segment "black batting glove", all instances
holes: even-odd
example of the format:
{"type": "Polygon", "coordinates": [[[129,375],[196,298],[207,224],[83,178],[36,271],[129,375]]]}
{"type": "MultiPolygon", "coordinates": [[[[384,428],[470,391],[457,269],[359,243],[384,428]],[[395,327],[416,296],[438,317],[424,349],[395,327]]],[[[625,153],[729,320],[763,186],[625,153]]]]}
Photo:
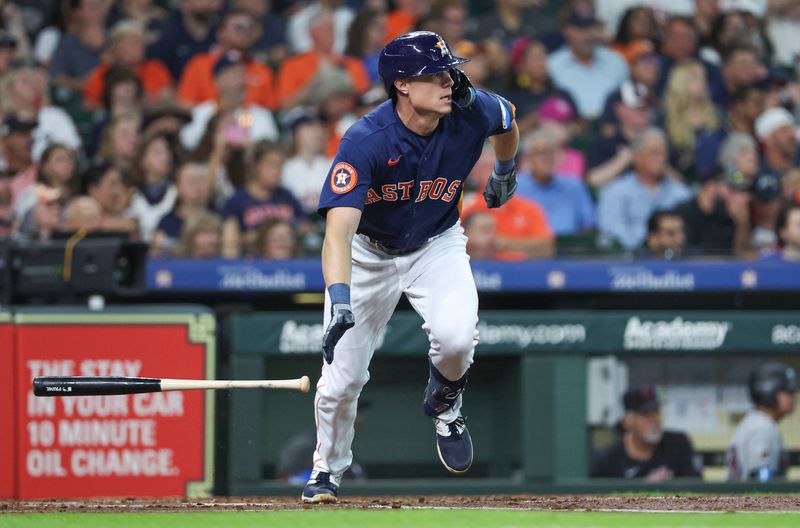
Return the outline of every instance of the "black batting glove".
{"type": "Polygon", "coordinates": [[[353,327],[355,323],[354,316],[350,304],[335,304],[331,306],[331,319],[327,327],[323,336],[322,349],[324,358],[327,363],[331,364],[334,358],[334,349],[337,343],[348,329],[353,327]]]}
{"type": "Polygon", "coordinates": [[[454,68],[448,71],[454,83],[452,89],[452,99],[460,107],[464,108],[470,105],[474,99],[474,89],[472,84],[468,77],[464,72],[457,68],[454,68]]]}
{"type": "Polygon", "coordinates": [[[512,198],[517,188],[516,171],[514,167],[509,173],[501,174],[497,174],[497,172],[493,171],[483,194],[486,204],[488,208],[496,208],[501,206],[512,198]]]}

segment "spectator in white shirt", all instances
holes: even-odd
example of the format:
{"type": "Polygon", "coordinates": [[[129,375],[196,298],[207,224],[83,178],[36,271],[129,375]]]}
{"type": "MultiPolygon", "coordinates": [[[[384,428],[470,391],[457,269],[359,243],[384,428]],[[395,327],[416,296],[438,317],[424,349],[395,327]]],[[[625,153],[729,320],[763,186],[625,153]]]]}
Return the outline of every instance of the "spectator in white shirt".
{"type": "Polygon", "coordinates": [[[291,131],[292,141],[292,154],[284,164],[281,178],[283,186],[294,194],[308,214],[317,211],[320,193],[330,167],[331,159],[325,155],[327,135],[324,126],[315,112],[308,108],[298,107],[287,114],[286,119],[291,131]]]}

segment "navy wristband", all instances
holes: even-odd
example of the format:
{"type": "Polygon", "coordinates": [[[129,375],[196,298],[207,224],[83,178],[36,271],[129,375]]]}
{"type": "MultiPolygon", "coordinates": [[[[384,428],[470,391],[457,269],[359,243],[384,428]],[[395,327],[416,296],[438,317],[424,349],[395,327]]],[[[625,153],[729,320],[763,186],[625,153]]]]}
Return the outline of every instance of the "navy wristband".
{"type": "Polygon", "coordinates": [[[329,286],[328,289],[332,305],[339,304],[350,304],[350,289],[349,285],[342,283],[337,283],[329,286]]]}
{"type": "Polygon", "coordinates": [[[494,169],[496,174],[505,174],[509,173],[513,170],[515,166],[515,161],[513,157],[512,159],[504,161],[496,160],[494,169]]]}

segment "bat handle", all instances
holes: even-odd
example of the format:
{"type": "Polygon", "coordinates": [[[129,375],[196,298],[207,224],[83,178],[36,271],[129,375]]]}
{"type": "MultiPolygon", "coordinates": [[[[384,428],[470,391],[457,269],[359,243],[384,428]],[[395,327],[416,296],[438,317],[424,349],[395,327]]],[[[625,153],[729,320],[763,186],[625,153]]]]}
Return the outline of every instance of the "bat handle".
{"type": "Polygon", "coordinates": [[[50,377],[36,377],[33,381],[33,391],[36,396],[65,396],[106,395],[131,394],[160,391],[161,380],[157,378],[100,377],[70,376],[52,376],[50,377]]]}

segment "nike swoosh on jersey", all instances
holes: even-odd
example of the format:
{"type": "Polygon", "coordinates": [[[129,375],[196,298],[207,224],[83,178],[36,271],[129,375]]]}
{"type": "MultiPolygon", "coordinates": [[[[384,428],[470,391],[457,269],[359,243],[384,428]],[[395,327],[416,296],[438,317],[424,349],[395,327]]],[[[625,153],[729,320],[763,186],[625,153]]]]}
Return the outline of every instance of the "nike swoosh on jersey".
{"type": "Polygon", "coordinates": [[[393,166],[397,165],[402,157],[402,155],[399,155],[396,159],[392,160],[391,158],[387,161],[388,166],[393,166]]]}

